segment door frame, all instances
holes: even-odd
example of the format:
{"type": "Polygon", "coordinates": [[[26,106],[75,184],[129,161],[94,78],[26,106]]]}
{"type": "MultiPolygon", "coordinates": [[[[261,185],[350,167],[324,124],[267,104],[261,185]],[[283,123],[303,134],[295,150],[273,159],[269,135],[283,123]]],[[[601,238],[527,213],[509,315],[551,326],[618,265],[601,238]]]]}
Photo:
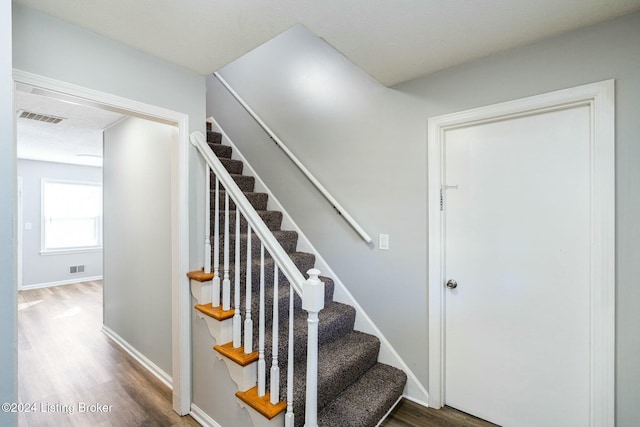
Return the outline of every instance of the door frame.
{"type": "MultiPolygon", "coordinates": [[[[62,99],[72,97],[78,102],[91,106],[99,106],[129,115],[178,126],[178,142],[171,147],[171,227],[172,259],[171,273],[172,293],[172,361],[171,386],[173,393],[173,409],[180,415],[189,414],[191,409],[191,325],[190,321],[191,305],[191,298],[186,274],[189,270],[188,256],[189,252],[189,197],[188,193],[189,181],[189,118],[187,114],[144,103],[25,71],[13,69],[13,83],[23,83],[55,94],[62,99]]],[[[155,375],[166,384],[167,380],[145,365],[155,375]]]]}
{"type": "Polygon", "coordinates": [[[614,79],[600,82],[431,118],[428,119],[428,269],[429,321],[429,406],[437,409],[444,405],[445,324],[445,248],[444,223],[441,190],[444,184],[444,147],[447,131],[463,127],[506,120],[581,106],[588,106],[591,117],[590,142],[591,163],[590,168],[590,207],[591,211],[590,250],[590,423],[591,427],[613,427],[615,411],[615,188],[615,136],[614,103],[615,88],[614,79]]]}
{"type": "Polygon", "coordinates": [[[24,226],[23,215],[24,217],[23,208],[23,176],[17,176],[17,227],[16,240],[17,238],[16,247],[16,260],[17,269],[16,273],[17,279],[17,290],[22,290],[23,282],[23,234],[24,226]]]}

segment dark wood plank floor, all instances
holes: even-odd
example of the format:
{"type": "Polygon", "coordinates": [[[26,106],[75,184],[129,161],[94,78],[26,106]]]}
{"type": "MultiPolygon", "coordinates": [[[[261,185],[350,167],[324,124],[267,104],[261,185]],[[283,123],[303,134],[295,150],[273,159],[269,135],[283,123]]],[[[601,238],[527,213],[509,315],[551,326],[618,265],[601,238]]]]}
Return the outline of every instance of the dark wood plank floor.
{"type": "Polygon", "coordinates": [[[199,426],[190,416],[180,417],[172,409],[172,394],[170,389],[143,368],[130,356],[101,332],[102,320],[102,282],[85,282],[78,284],[24,291],[19,292],[18,322],[19,356],[19,398],[21,403],[31,405],[32,412],[22,412],[19,416],[19,426],[75,426],[127,427],[134,426],[199,426]]]}
{"type": "Polygon", "coordinates": [[[446,406],[438,410],[423,407],[407,400],[402,400],[390,415],[381,425],[381,427],[497,427],[496,425],[472,416],[452,408],[446,406]]]}

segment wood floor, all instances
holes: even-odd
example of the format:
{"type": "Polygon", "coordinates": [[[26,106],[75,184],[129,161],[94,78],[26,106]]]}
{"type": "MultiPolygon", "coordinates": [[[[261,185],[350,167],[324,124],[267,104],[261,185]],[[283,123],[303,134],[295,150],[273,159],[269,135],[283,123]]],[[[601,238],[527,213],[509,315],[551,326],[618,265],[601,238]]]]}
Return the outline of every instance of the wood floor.
{"type": "Polygon", "coordinates": [[[403,400],[399,404],[385,421],[381,425],[381,427],[498,427],[493,424],[446,406],[438,410],[423,407],[407,400],[403,400]]]}
{"type": "MultiPolygon", "coordinates": [[[[30,412],[20,412],[19,427],[91,427],[130,427],[199,426],[190,416],[180,417],[172,409],[171,392],[165,385],[139,365],[135,360],[101,332],[102,320],[102,282],[86,282],[70,285],[24,291],[19,292],[18,322],[19,326],[19,399],[22,404],[29,404],[30,412]]],[[[429,410],[404,399],[380,427],[496,427],[491,424],[450,408],[429,410]]]]}
{"type": "Polygon", "coordinates": [[[143,426],[199,426],[190,416],[180,417],[172,409],[170,389],[143,368],[131,357],[102,333],[102,282],[87,282],[77,284],[24,291],[19,292],[18,322],[19,358],[19,399],[22,404],[28,404],[31,411],[19,413],[19,426],[49,426],[53,427],[78,426],[122,427],[143,426]]]}

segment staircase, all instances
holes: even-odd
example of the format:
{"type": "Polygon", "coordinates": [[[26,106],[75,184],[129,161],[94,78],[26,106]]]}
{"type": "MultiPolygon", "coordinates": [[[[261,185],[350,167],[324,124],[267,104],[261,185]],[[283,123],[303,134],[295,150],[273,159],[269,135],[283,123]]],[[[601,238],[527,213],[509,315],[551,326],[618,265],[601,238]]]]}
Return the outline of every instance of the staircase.
{"type": "MultiPolygon", "coordinates": [[[[285,326],[289,321],[291,287],[282,273],[274,269],[274,260],[262,251],[260,241],[255,234],[248,236],[246,220],[241,216],[238,228],[234,228],[237,213],[235,204],[230,200],[227,222],[231,224],[227,244],[229,253],[251,254],[251,269],[247,273],[247,258],[240,257],[239,268],[240,283],[245,284],[247,275],[251,274],[251,287],[250,312],[257,326],[258,317],[264,321],[264,351],[243,352],[242,347],[234,349],[232,342],[219,342],[213,349],[232,362],[246,367],[260,358],[266,366],[266,384],[272,384],[270,375],[278,375],[280,379],[278,389],[279,403],[269,403],[269,391],[265,397],[257,397],[257,388],[241,389],[249,386],[238,385],[241,390],[235,394],[242,402],[270,419],[287,409],[287,363],[292,354],[295,366],[292,387],[289,393],[296,426],[305,425],[305,396],[307,361],[307,312],[303,309],[300,297],[294,291],[293,312],[293,334],[285,326]],[[274,321],[278,332],[278,341],[270,339],[274,321]],[[271,370],[274,352],[279,369],[271,370]],[[265,290],[262,294],[265,302],[259,299],[261,280],[265,290]],[[293,340],[292,352],[288,347],[291,335],[293,340]]],[[[354,330],[356,311],[353,307],[333,300],[334,282],[329,277],[317,277],[324,285],[324,307],[318,314],[317,414],[319,426],[354,427],[376,426],[402,396],[407,377],[402,370],[377,362],[380,343],[378,337],[354,330]]],[[[295,231],[281,230],[282,212],[268,210],[268,194],[255,192],[255,177],[243,175],[244,162],[232,158],[232,147],[221,144],[221,133],[213,132],[207,123],[207,143],[300,272],[308,278],[316,274],[314,254],[297,252],[298,235],[295,231]]],[[[201,314],[209,317],[208,322],[228,322],[235,313],[234,308],[224,310],[211,304],[196,305],[201,314]]],[[[225,227],[224,208],[226,195],[223,188],[218,193],[218,226],[221,231],[225,227]]],[[[215,176],[211,175],[211,230],[216,229],[214,209],[216,205],[215,176]]],[[[250,311],[246,309],[247,289],[242,285],[239,308],[244,317],[250,311]]],[[[194,271],[189,277],[203,281],[210,280],[213,275],[194,271]]],[[[218,245],[210,244],[218,247],[219,260],[223,259],[224,233],[220,232],[218,245]]],[[[259,328],[253,326],[252,343],[259,343],[259,328]]],[[[237,264],[231,263],[228,267],[230,278],[235,276],[237,264]]]]}

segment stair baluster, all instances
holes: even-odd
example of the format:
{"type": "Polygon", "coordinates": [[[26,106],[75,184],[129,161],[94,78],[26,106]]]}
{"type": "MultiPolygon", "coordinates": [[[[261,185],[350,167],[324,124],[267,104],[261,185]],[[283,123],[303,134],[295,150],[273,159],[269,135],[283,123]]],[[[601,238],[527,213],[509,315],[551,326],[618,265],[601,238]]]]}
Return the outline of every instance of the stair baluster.
{"type": "Polygon", "coordinates": [[[253,323],[251,315],[252,277],[252,265],[251,242],[252,239],[251,234],[251,225],[247,224],[247,257],[246,280],[246,289],[245,293],[246,305],[244,344],[244,353],[248,354],[252,353],[253,337],[253,323]]]}
{"type": "Polygon", "coordinates": [[[213,292],[212,297],[212,306],[217,308],[220,304],[220,287],[219,264],[219,180],[216,174],[215,181],[214,210],[214,277],[212,281],[213,292]]]}
{"type": "Polygon", "coordinates": [[[288,317],[289,321],[288,324],[289,328],[288,333],[288,349],[287,372],[287,411],[285,415],[285,427],[294,427],[295,416],[293,410],[293,391],[294,369],[294,346],[293,342],[294,338],[294,297],[293,299],[294,291],[293,287],[290,283],[289,288],[289,310],[288,317]]]}
{"type": "Polygon", "coordinates": [[[236,220],[235,227],[235,247],[234,268],[235,272],[234,279],[234,314],[232,322],[233,322],[233,348],[239,348],[242,344],[241,330],[242,322],[241,312],[240,267],[240,262],[241,258],[240,251],[240,212],[236,205],[236,212],[235,216],[236,220]]]}
{"type": "Polygon", "coordinates": [[[210,217],[211,213],[210,202],[210,185],[211,169],[206,163],[205,198],[205,236],[204,259],[204,274],[211,274],[211,239],[210,226],[211,222],[210,217]]]}
{"type": "MultiPolygon", "coordinates": [[[[278,363],[278,341],[279,327],[278,282],[279,270],[277,264],[274,265],[273,303],[272,338],[272,365],[270,373],[270,403],[274,405],[279,402],[279,379],[280,373],[278,363]]],[[[293,299],[290,293],[290,299],[293,300],[293,299]]]]}
{"type": "Polygon", "coordinates": [[[259,354],[258,365],[258,396],[263,397],[266,393],[266,365],[264,356],[265,350],[265,294],[264,296],[265,288],[264,259],[264,246],[261,242],[260,249],[260,265],[259,310],[259,345],[258,350],[259,354]]]}
{"type": "Polygon", "coordinates": [[[223,262],[224,276],[222,284],[222,310],[226,311],[230,310],[230,289],[229,266],[229,193],[225,188],[225,200],[224,223],[224,258],[223,262]]]}

